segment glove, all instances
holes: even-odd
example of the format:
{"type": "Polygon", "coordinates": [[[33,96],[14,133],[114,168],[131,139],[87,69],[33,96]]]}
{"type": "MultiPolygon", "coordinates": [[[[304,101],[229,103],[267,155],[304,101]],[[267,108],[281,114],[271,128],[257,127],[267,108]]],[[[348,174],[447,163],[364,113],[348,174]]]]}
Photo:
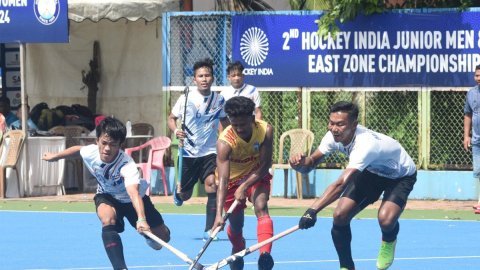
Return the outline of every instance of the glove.
{"type": "Polygon", "coordinates": [[[307,229],[314,226],[316,222],[317,218],[317,214],[315,209],[309,208],[304,214],[301,218],[299,222],[299,228],[302,229],[307,229]]]}

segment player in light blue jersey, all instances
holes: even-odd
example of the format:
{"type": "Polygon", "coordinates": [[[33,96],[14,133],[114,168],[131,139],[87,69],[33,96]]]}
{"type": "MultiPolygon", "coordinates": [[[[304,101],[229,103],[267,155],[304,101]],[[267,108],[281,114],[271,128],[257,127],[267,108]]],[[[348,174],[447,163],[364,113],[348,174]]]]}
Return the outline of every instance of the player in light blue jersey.
{"type": "Polygon", "coordinates": [[[188,95],[187,101],[184,95],[180,96],[173,108],[167,122],[169,128],[181,142],[183,154],[182,169],[182,176],[179,183],[176,187],[173,194],[175,204],[179,206],[185,201],[191,198],[194,186],[200,180],[204,185],[208,197],[206,207],[206,222],[205,227],[204,240],[208,239],[216,214],[216,195],[217,187],[215,183],[216,155],[216,143],[218,136],[218,128],[220,122],[224,128],[229,124],[223,108],[225,102],[223,96],[210,90],[214,80],[213,71],[213,63],[211,59],[205,59],[196,62],[194,65],[194,76],[193,80],[196,86],[188,95]],[[185,131],[177,127],[177,119],[182,119],[185,123],[185,131]]]}
{"type": "Polygon", "coordinates": [[[255,86],[248,84],[244,82],[245,76],[243,73],[244,67],[239,61],[228,64],[227,71],[228,79],[231,85],[231,87],[222,91],[221,94],[225,99],[226,101],[233,97],[238,96],[243,96],[248,98],[252,100],[255,104],[255,118],[260,120],[262,119],[261,100],[259,92],[255,86]]]}
{"type": "MultiPolygon", "coordinates": [[[[148,185],[146,181],[140,178],[139,172],[133,159],[121,150],[121,146],[126,137],[126,129],[122,122],[112,117],[106,117],[96,128],[96,144],[85,146],[74,146],[58,153],[44,153],[42,160],[52,161],[80,155],[89,171],[94,175],[98,183],[97,191],[94,198],[97,214],[102,224],[102,237],[105,249],[114,269],[127,269],[123,251],[123,245],[119,233],[124,232],[124,216],[128,220],[132,227],[136,228],[139,233],[149,231],[168,243],[170,239],[170,232],[161,215],[155,208],[151,201],[149,196],[145,195],[148,185]]],[[[148,245],[154,249],[158,250],[162,247],[154,241],[146,237],[148,245]]]]}
{"type": "MultiPolygon", "coordinates": [[[[472,88],[467,92],[464,105],[464,142],[463,144],[465,151],[472,153],[473,169],[473,177],[480,180],[480,118],[479,114],[480,110],[480,64],[475,67],[474,79],[477,85],[472,88]]],[[[480,214],[480,195],[479,193],[478,203],[474,207],[474,214],[480,214]]]]}
{"type": "Polygon", "coordinates": [[[346,168],[337,180],[327,187],[323,194],[316,200],[300,219],[299,224],[300,229],[307,229],[315,225],[317,213],[339,198],[338,204],[333,215],[333,225],[331,231],[332,238],[339,257],[341,270],[355,270],[351,249],[351,242],[352,236],[350,226],[351,219],[370,204],[376,202],[383,193],[382,202],[378,211],[378,221],[382,234],[381,248],[377,258],[377,269],[386,270],[393,262],[397,236],[400,228],[398,220],[405,207],[409,195],[416,181],[416,167],[414,162],[399,142],[383,134],[375,132],[359,125],[357,120],[359,111],[355,104],[341,101],[333,105],[330,110],[328,126],[328,131],[323,138],[319,147],[310,156],[306,157],[301,153],[290,158],[290,163],[293,169],[305,173],[311,171],[326,156],[334,152],[341,152],[348,156],[349,160],[346,168]]]}

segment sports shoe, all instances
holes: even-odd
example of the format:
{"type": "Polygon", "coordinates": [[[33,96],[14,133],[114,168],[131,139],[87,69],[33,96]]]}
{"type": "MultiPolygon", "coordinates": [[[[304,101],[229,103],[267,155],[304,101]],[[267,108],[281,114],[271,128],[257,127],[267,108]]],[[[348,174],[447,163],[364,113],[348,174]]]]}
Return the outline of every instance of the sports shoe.
{"type": "Polygon", "coordinates": [[[239,257],[241,258],[238,258],[234,261],[229,264],[230,269],[233,270],[243,270],[244,266],[244,261],[243,257],[239,257]]]}
{"type": "MultiPolygon", "coordinates": [[[[229,264],[230,269],[233,270],[243,270],[244,266],[244,261],[243,257],[239,257],[234,261],[229,264]]],[[[235,250],[232,246],[232,250],[231,254],[234,254],[245,249],[246,245],[245,239],[243,239],[243,247],[239,248],[241,249],[235,250]]]]}
{"type": "Polygon", "coordinates": [[[258,269],[261,270],[270,270],[273,268],[274,264],[274,262],[272,256],[267,252],[263,252],[260,256],[258,260],[258,269]]]}
{"type": "Polygon", "coordinates": [[[349,268],[341,267],[340,270],[355,270],[355,268],[347,269],[349,268]]]}
{"type": "MultiPolygon", "coordinates": [[[[209,231],[205,231],[203,235],[203,241],[205,242],[210,238],[211,234],[211,230],[207,230],[209,231]]],[[[219,240],[218,233],[213,239],[212,241],[217,241],[219,240]]]]}
{"type": "Polygon", "coordinates": [[[149,238],[146,238],[146,242],[151,248],[155,250],[159,250],[162,249],[162,245],[161,245],[153,240],[149,238]]]}
{"type": "Polygon", "coordinates": [[[396,244],[396,240],[392,242],[388,242],[382,241],[382,242],[378,257],[377,256],[377,261],[376,265],[378,270],[385,270],[389,268],[393,262],[396,244]]]}
{"type": "Polygon", "coordinates": [[[177,196],[177,188],[178,188],[176,185],[173,191],[173,197],[172,195],[174,202],[174,204],[177,206],[181,206],[183,204],[183,200],[177,196]]]}

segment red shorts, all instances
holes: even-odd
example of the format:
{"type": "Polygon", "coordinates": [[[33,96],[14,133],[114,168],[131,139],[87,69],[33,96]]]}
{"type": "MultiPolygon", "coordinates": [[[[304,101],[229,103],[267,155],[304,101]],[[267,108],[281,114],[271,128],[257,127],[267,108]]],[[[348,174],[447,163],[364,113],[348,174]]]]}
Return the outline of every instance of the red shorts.
{"type": "MultiPolygon", "coordinates": [[[[271,174],[267,173],[264,177],[246,189],[246,197],[251,202],[251,198],[254,193],[258,187],[263,187],[267,194],[270,194],[270,191],[272,176],[271,174]]],[[[229,183],[226,197],[224,205],[224,211],[226,212],[233,203],[235,199],[235,193],[240,184],[241,184],[249,177],[247,176],[233,183],[229,183]]],[[[239,203],[234,211],[234,213],[246,208],[246,199],[244,199],[239,203]]]]}

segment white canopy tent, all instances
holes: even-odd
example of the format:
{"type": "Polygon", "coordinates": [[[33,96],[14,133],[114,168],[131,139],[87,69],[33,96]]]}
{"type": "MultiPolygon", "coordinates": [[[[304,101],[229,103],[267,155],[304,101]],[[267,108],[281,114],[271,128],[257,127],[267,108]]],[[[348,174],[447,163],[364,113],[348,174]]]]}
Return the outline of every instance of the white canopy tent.
{"type": "MultiPolygon", "coordinates": [[[[89,71],[89,63],[93,56],[93,42],[100,41],[101,79],[97,96],[97,113],[114,116],[124,121],[152,123],[156,135],[165,134],[165,126],[166,116],[163,109],[164,97],[162,90],[162,24],[161,17],[163,12],[179,10],[179,0],[68,0],[69,31],[70,41],[66,44],[21,44],[22,104],[26,104],[26,96],[31,107],[41,102],[45,102],[51,107],[76,104],[87,105],[87,89],[82,82],[82,71],[89,71]]],[[[27,184],[31,179],[23,179],[27,184]]]]}
{"type": "Polygon", "coordinates": [[[45,102],[51,107],[76,104],[87,105],[87,89],[82,82],[82,71],[89,71],[89,62],[93,56],[93,42],[98,40],[100,45],[101,79],[97,96],[97,113],[112,115],[124,121],[145,122],[154,124],[156,134],[165,134],[165,117],[162,110],[162,24],[161,17],[163,12],[179,10],[179,0],[69,0],[69,30],[70,42],[66,44],[27,44],[26,55],[26,88],[29,103],[31,107],[40,102],[45,102]]]}
{"type": "Polygon", "coordinates": [[[87,19],[97,22],[103,19],[107,19],[112,21],[116,21],[123,18],[133,22],[142,19],[149,21],[153,21],[160,17],[162,12],[179,10],[179,0],[113,0],[109,1],[95,0],[69,0],[68,3],[69,9],[68,16],[70,20],[77,22],[81,22],[87,19]]]}

